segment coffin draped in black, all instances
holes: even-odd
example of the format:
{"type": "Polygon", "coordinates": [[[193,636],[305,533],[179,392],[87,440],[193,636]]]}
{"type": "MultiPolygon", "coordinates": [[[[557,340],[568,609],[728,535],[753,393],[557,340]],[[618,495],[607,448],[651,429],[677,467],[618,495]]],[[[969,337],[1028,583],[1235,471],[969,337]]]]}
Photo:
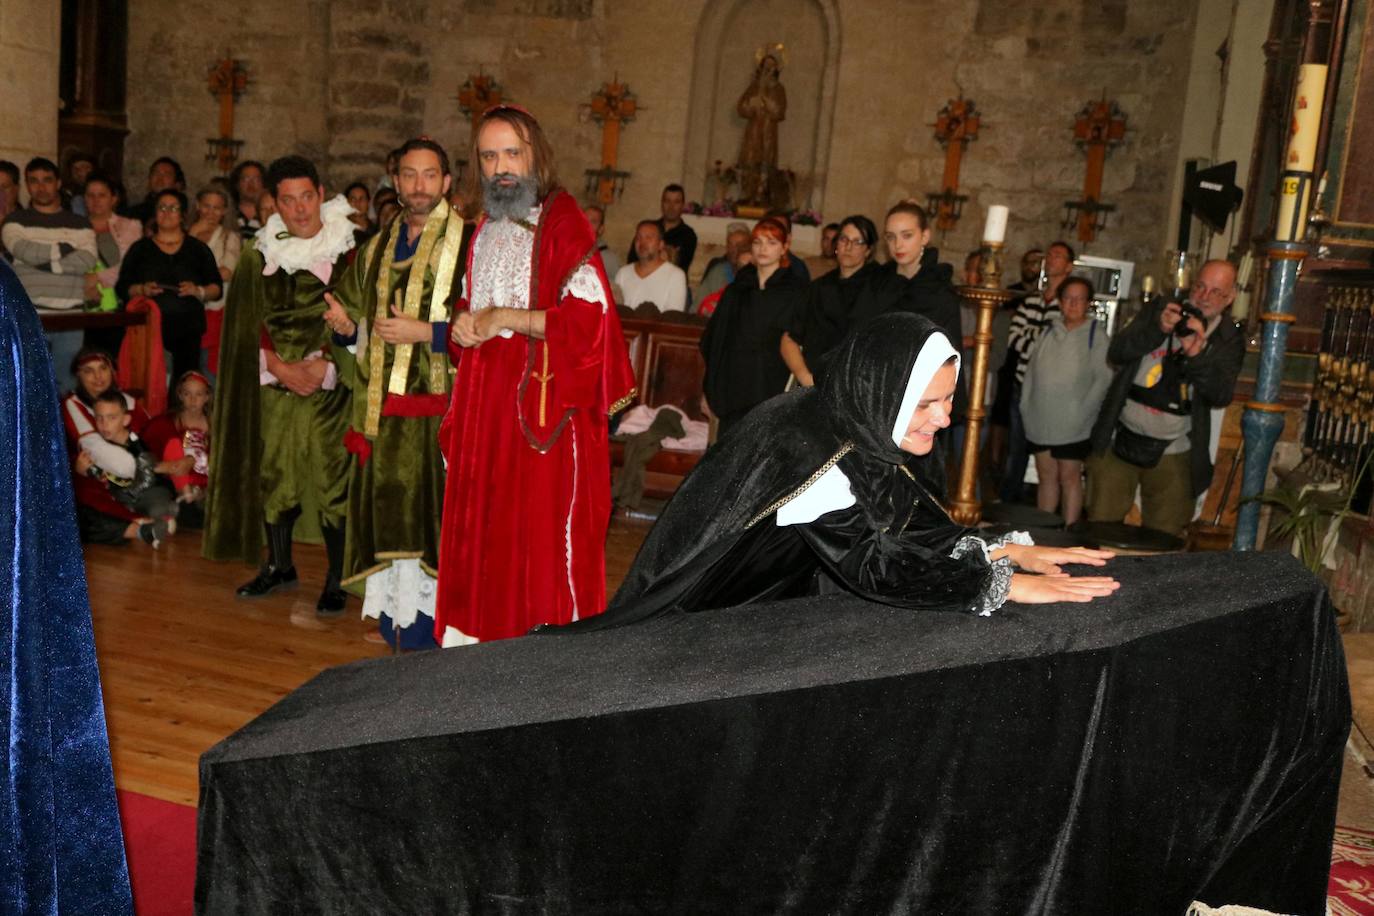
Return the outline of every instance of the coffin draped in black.
{"type": "Polygon", "coordinates": [[[573,633],[613,627],[677,611],[695,611],[843,590],[877,601],[909,608],[964,611],[974,606],[991,573],[979,550],[954,560],[953,546],[970,531],[952,523],[940,504],[942,465],[937,457],[909,455],[892,443],[891,434],[918,353],[938,328],[924,317],[893,312],[872,320],[828,355],[816,387],[778,396],[757,407],[732,433],[707,452],[665,508],[605,613],[561,628],[540,628],[539,633],[573,633]],[[836,457],[858,502],[849,509],[828,513],[809,523],[778,527],[776,509],[801,490],[836,457]]]}
{"type": "Polygon", "coordinates": [[[732,611],[673,615],[576,639],[526,638],[357,663],[326,671],[205,754],[201,761],[197,901],[200,913],[649,914],[1183,914],[1192,899],[1315,916],[1323,914],[1341,763],[1351,713],[1341,643],[1321,584],[1289,556],[1222,553],[1111,561],[1120,592],[1087,605],[1007,606],[995,615],[919,614],[842,595],[803,598],[732,611]]]}

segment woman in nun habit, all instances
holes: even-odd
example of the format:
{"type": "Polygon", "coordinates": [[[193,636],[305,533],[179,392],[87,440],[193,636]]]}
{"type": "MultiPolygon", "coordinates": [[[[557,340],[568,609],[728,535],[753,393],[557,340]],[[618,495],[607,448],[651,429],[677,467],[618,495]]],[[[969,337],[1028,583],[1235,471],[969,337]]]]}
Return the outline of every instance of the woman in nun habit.
{"type": "Polygon", "coordinates": [[[809,595],[848,592],[876,602],[914,609],[990,614],[1008,600],[1025,603],[1084,602],[1113,593],[1118,584],[1111,577],[1065,575],[1062,564],[1104,565],[1112,553],[1088,549],[1036,547],[1022,531],[992,541],[953,523],[941,505],[943,462],[931,454],[936,433],[947,426],[957,383],[958,354],[946,336],[927,318],[908,313],[889,313],[864,325],[828,355],[814,387],[790,392],[758,406],[732,436],[712,448],[684,482],[648,536],[625,580],[604,613],[560,628],[556,632],[580,632],[627,624],[674,612],[708,610],[809,595]]]}

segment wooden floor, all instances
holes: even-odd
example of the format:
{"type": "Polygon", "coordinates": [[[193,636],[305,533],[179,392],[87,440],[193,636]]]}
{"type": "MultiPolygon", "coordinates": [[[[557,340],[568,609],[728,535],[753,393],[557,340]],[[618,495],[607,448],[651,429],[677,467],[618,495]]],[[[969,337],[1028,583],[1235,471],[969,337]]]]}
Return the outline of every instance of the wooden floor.
{"type": "MultiPolygon", "coordinates": [[[[253,569],[234,563],[213,563],[200,558],[200,534],[182,531],[155,552],[142,544],[86,548],[86,565],[116,783],[122,788],[181,804],[195,805],[198,797],[198,756],[326,667],[386,654],[389,648],[363,639],[376,624],[360,619],[361,603],[353,598],[343,617],[321,622],[313,612],[326,565],[322,548],[297,544],[294,557],[302,582],[294,590],[249,602],[234,598],[235,587],[253,576],[253,569]]],[[[608,580],[612,589],[619,583],[648,527],[644,523],[615,521],[608,542],[608,580]]]]}

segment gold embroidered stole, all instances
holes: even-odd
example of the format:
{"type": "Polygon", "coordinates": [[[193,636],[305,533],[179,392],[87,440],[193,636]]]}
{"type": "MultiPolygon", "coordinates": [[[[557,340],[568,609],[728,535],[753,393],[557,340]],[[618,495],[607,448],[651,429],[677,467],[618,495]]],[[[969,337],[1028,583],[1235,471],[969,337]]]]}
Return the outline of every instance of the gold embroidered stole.
{"type": "MultiPolygon", "coordinates": [[[[447,301],[455,272],[462,237],[463,221],[442,199],[427,218],[416,253],[412,260],[404,297],[399,289],[394,291],[394,299],[406,317],[420,318],[426,274],[433,270],[434,280],[427,320],[432,323],[448,320],[447,301]],[[438,239],[442,231],[443,237],[441,246],[438,239]]],[[[378,434],[383,397],[382,378],[385,373],[385,343],[372,332],[368,337],[369,379],[364,433],[370,439],[378,434]]],[[[389,308],[393,301],[392,278],[397,233],[403,231],[404,219],[398,218],[380,242],[384,245],[383,258],[377,277],[374,321],[390,317],[389,308]]],[[[415,344],[396,344],[392,369],[386,387],[386,394],[404,395],[415,344]]],[[[429,393],[441,394],[446,392],[449,360],[446,354],[430,353],[429,393]]]]}

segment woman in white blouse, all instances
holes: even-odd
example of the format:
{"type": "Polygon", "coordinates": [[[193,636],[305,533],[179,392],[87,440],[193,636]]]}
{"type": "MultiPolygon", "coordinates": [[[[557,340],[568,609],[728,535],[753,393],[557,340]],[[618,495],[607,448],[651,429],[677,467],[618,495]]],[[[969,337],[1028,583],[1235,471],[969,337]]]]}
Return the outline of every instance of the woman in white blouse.
{"type": "Polygon", "coordinates": [[[223,280],[222,293],[215,301],[206,301],[206,331],[202,338],[202,365],[207,367],[212,380],[217,371],[220,331],[231,278],[240,256],[242,241],[228,191],[213,184],[202,189],[197,193],[189,233],[206,244],[213,254],[223,280]]]}

